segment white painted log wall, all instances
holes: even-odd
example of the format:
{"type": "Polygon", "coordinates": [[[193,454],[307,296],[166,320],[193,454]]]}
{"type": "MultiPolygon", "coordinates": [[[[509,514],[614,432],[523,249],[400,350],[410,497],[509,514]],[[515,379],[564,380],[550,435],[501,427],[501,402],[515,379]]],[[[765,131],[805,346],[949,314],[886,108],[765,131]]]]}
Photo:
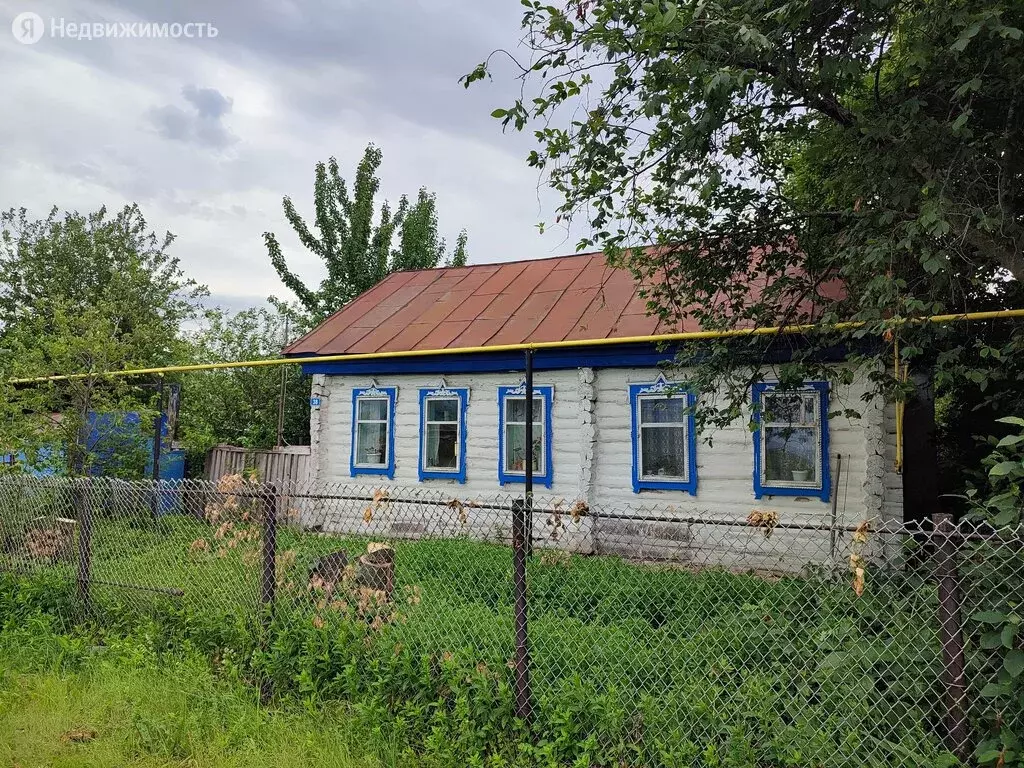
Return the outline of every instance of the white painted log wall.
{"type": "MultiPolygon", "coordinates": [[[[395,475],[392,481],[377,475],[350,475],[352,412],[352,389],[371,385],[368,377],[314,376],[314,393],[320,392],[321,406],[312,409],[311,420],[314,471],[318,481],[375,486],[390,485],[406,487],[420,485],[430,488],[449,488],[462,496],[491,495],[496,493],[521,494],[522,484],[510,484],[501,489],[497,480],[498,405],[497,388],[502,385],[519,386],[522,378],[514,374],[488,374],[451,374],[443,378],[449,387],[470,389],[467,411],[467,468],[465,485],[453,480],[418,480],[419,416],[419,389],[439,387],[441,376],[431,375],[377,377],[378,386],[398,386],[395,419],[395,475]]],[[[578,374],[573,370],[537,372],[534,385],[554,385],[553,420],[553,485],[550,491],[538,484],[537,493],[574,498],[579,494],[580,414],[578,374]]]]}
{"type": "MultiPolygon", "coordinates": [[[[698,495],[669,491],[632,492],[629,384],[656,381],[658,369],[580,369],[537,372],[534,383],[554,385],[553,428],[553,488],[536,487],[538,507],[559,499],[587,501],[594,515],[569,526],[559,545],[582,551],[636,552],[642,544],[648,551],[639,555],[726,564],[758,562],[758,567],[793,567],[794,563],[844,558],[849,544],[842,541],[833,553],[828,532],[775,531],[770,547],[754,530],[719,526],[692,526],[598,522],[601,513],[642,514],[647,509],[660,515],[732,520],[745,518],[753,508],[776,510],[783,522],[829,524],[832,503],[805,497],[767,497],[756,501],[753,492],[753,438],[744,419],[710,433],[711,442],[697,440],[698,495]]],[[[377,377],[380,386],[397,386],[395,456],[395,478],[350,474],[352,388],[370,386],[369,376],[313,376],[313,393],[322,403],[311,412],[311,480],[320,483],[342,483],[370,488],[391,487],[433,489],[462,499],[508,497],[522,494],[522,484],[497,485],[498,385],[519,385],[519,374],[487,374],[445,375],[445,384],[471,390],[467,413],[467,482],[445,480],[418,481],[419,388],[436,388],[442,380],[439,375],[398,375],[377,377]]],[[[867,384],[864,378],[832,392],[830,410],[853,408],[863,415],[857,420],[838,415],[829,420],[832,479],[836,479],[836,454],[843,454],[837,488],[837,523],[851,526],[866,518],[902,520],[902,477],[892,469],[895,456],[895,413],[892,407],[860,400],[867,384]]],[[[534,536],[543,541],[548,514],[537,514],[534,536]]],[[[508,537],[493,521],[476,535],[508,537]]]]}

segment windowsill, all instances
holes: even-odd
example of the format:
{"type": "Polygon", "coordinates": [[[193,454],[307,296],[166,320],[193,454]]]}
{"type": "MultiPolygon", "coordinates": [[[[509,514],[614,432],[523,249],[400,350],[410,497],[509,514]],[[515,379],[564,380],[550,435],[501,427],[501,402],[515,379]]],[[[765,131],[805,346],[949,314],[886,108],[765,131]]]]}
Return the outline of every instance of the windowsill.
{"type": "MultiPolygon", "coordinates": [[[[503,472],[499,480],[499,485],[514,484],[524,484],[526,480],[525,473],[509,473],[503,472]]],[[[553,481],[551,477],[535,473],[532,477],[534,483],[538,485],[542,485],[548,488],[552,486],[553,481]]]]}
{"type": "Polygon", "coordinates": [[[781,485],[775,486],[761,486],[755,490],[755,498],[760,499],[768,497],[780,496],[787,497],[801,497],[814,499],[818,499],[827,503],[830,499],[830,491],[819,486],[781,485]]]}
{"type": "Polygon", "coordinates": [[[423,482],[434,480],[453,482],[462,484],[466,483],[465,467],[454,468],[434,469],[418,467],[418,481],[423,482]]]}
{"type": "Polygon", "coordinates": [[[641,478],[634,481],[633,493],[640,494],[646,491],[671,491],[688,493],[696,497],[697,490],[695,481],[663,477],[655,479],[641,478]]]}
{"type": "Polygon", "coordinates": [[[350,467],[350,475],[353,477],[360,475],[386,475],[389,479],[393,479],[394,473],[394,468],[387,465],[367,466],[354,465],[350,467]]]}

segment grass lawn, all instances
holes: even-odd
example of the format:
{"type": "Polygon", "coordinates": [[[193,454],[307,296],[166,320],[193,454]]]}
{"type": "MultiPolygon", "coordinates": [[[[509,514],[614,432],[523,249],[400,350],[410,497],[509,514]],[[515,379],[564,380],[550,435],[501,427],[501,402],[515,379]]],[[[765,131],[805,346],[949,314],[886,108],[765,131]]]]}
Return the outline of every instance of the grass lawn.
{"type": "MultiPolygon", "coordinates": [[[[396,542],[397,614],[378,627],[311,597],[306,587],[308,570],[319,555],[343,547],[355,555],[367,542],[281,531],[278,552],[287,554],[274,633],[268,646],[239,661],[240,676],[267,675],[280,693],[318,713],[338,713],[342,701],[363,713],[358,728],[289,714],[265,714],[253,705],[250,690],[221,687],[209,669],[211,655],[221,665],[230,634],[219,630],[229,620],[254,625],[259,579],[257,548],[251,541],[228,548],[210,538],[211,526],[178,517],[153,528],[99,520],[94,535],[94,579],[184,590],[183,597],[97,586],[96,607],[118,616],[135,616],[148,606],[170,606],[175,640],[200,652],[167,673],[148,663],[126,675],[102,658],[69,677],[49,671],[5,680],[2,741],[44,763],[95,753],[93,765],[122,764],[128,755],[159,762],[191,758],[196,765],[281,765],[281,754],[308,755],[320,764],[357,765],[366,742],[349,738],[374,723],[390,723],[398,753],[433,756],[435,766],[501,753],[524,761],[494,765],[820,766],[827,768],[939,765],[944,753],[936,733],[939,696],[934,589],[904,573],[873,573],[863,597],[856,597],[847,580],[825,574],[776,579],[730,573],[639,566],[606,556],[529,562],[531,671],[538,719],[526,748],[512,716],[510,659],[514,648],[510,549],[463,539],[396,542]],[[65,744],[60,734],[87,725],[100,735],[86,745],[65,744]]],[[[376,738],[373,760],[393,762],[376,738]]]]}
{"type": "Polygon", "coordinates": [[[337,709],[321,709],[315,716],[299,709],[269,711],[256,706],[251,688],[216,678],[205,660],[194,654],[154,659],[137,645],[108,647],[103,654],[91,654],[83,647],[68,648],[67,641],[43,632],[28,638],[24,632],[0,637],[0,766],[33,766],[116,768],[123,766],[187,766],[191,768],[313,766],[355,768],[402,765],[397,748],[379,733],[367,734],[354,729],[343,712],[337,709]]]}

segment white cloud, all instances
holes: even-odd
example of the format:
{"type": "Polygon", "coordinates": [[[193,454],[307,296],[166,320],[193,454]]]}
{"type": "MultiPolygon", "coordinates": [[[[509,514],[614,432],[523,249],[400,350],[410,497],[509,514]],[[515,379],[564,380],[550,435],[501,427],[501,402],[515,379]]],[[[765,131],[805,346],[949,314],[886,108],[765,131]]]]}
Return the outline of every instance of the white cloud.
{"type": "Polygon", "coordinates": [[[129,11],[113,3],[33,4],[39,15],[86,21],[160,21],[213,20],[221,32],[214,40],[42,40],[34,46],[19,45],[5,32],[11,18],[23,9],[0,0],[0,101],[9,117],[0,123],[0,207],[25,206],[41,217],[51,205],[84,210],[138,201],[153,229],[172,231],[179,237],[173,248],[187,272],[229,302],[284,292],[266,257],[261,234],[268,229],[277,233],[295,270],[314,283],[321,278],[319,262],[299,247],[281,213],[280,199],[288,194],[305,214],[312,214],[313,164],[334,154],[350,174],[370,141],[383,148],[382,195],[392,200],[425,186],[437,193],[442,230],[450,242],[463,226],[469,230],[471,261],[480,262],[544,256],[573,250],[575,239],[556,229],[539,237],[535,223],[552,219],[556,198],[538,187],[537,173],[525,166],[526,138],[504,137],[488,113],[515,92],[515,83],[464,90],[456,81],[495,46],[516,44],[518,8],[487,14],[472,0],[411,4],[400,13],[395,6],[358,0],[313,11],[304,3],[282,8],[257,3],[212,7],[205,3],[134,3],[129,11]]]}

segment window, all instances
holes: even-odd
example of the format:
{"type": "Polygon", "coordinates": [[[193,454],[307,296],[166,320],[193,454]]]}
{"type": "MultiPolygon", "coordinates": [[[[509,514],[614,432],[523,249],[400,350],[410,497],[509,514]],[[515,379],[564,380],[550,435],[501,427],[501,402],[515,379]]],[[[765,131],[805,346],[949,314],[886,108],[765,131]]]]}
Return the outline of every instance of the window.
{"type": "Polygon", "coordinates": [[[378,474],[393,478],[395,465],[394,456],[394,415],[397,387],[373,387],[353,390],[353,409],[352,448],[350,470],[352,476],[363,474],[378,474]]]}
{"type": "Polygon", "coordinates": [[[420,434],[419,479],[454,479],[464,483],[466,478],[465,454],[466,436],[466,412],[469,390],[442,387],[434,390],[420,389],[420,415],[421,425],[420,434]]]}
{"type": "Polygon", "coordinates": [[[630,386],[633,460],[632,476],[634,493],[638,493],[642,490],[681,490],[696,495],[697,477],[694,418],[691,409],[694,403],[694,394],[660,379],[655,384],[635,384],[630,386]]]}
{"type": "MultiPolygon", "coordinates": [[[[526,407],[525,386],[516,387],[506,386],[498,388],[499,424],[499,455],[498,476],[501,485],[512,482],[525,482],[526,430],[526,407]]],[[[533,406],[533,477],[535,482],[550,487],[553,479],[551,410],[553,399],[553,386],[534,386],[533,406]]]]}
{"type": "Polygon", "coordinates": [[[754,490],[757,498],[767,495],[815,496],[827,502],[830,495],[828,455],[828,384],[814,381],[794,390],[780,390],[775,384],[763,383],[754,385],[755,421],[754,490]]]}

